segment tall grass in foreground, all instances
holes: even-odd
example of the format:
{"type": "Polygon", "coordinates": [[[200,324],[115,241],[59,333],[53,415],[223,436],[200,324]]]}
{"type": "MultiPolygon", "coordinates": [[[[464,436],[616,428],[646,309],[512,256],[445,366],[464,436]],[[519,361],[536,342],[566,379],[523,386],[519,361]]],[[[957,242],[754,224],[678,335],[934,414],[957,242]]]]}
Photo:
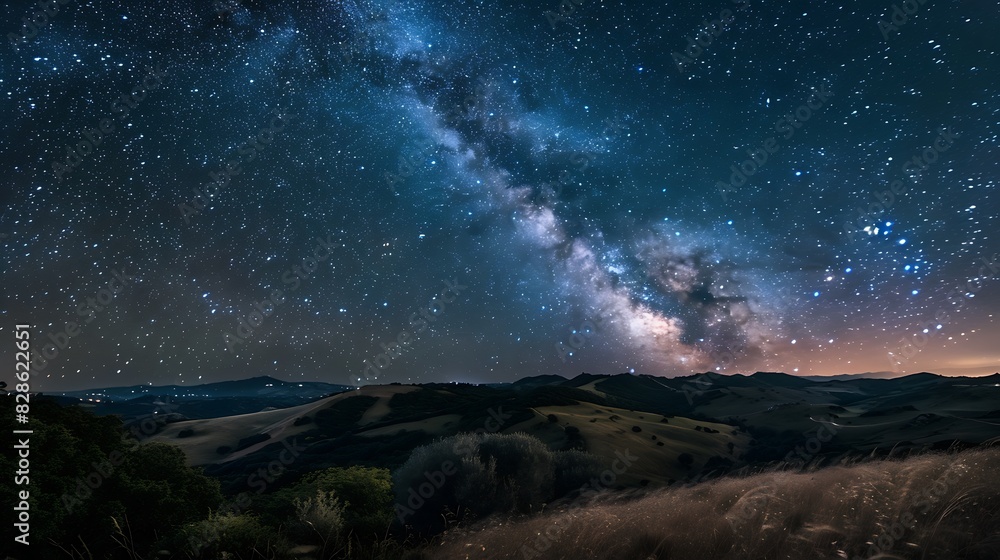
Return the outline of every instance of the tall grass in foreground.
{"type": "Polygon", "coordinates": [[[877,461],[859,465],[831,467],[807,473],[772,472],[740,478],[725,478],[685,488],[668,488],[629,500],[609,493],[581,507],[566,507],[538,517],[509,521],[491,520],[473,528],[446,535],[441,546],[424,551],[431,559],[535,559],[656,560],[866,559],[997,560],[1000,553],[1000,449],[993,448],[948,455],[934,454],[914,457],[901,461],[877,461]]]}

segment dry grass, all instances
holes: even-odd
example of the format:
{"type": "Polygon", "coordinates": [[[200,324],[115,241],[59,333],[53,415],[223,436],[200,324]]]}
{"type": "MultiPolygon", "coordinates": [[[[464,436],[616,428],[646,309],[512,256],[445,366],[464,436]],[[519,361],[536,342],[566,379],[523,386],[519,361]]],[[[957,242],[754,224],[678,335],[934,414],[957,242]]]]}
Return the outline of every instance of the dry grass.
{"type": "Polygon", "coordinates": [[[571,504],[543,516],[513,521],[488,520],[479,527],[446,535],[443,545],[425,552],[434,559],[558,559],[633,560],[896,559],[900,558],[986,560],[1000,558],[1000,478],[995,474],[1000,464],[1000,449],[984,449],[949,455],[931,454],[900,461],[881,461],[822,469],[806,473],[772,472],[741,478],[726,478],[686,488],[667,488],[638,497],[606,494],[585,505],[571,504]]]}
{"type": "Polygon", "coordinates": [[[640,458],[617,479],[620,484],[636,486],[645,479],[651,487],[667,486],[671,480],[682,480],[696,472],[712,457],[738,458],[727,449],[727,443],[732,443],[737,454],[741,454],[749,447],[750,435],[743,433],[732,435],[736,427],[725,424],[695,420],[682,417],[671,417],[665,423],[661,414],[637,411],[583,402],[572,406],[540,407],[533,409],[534,417],[505,429],[504,433],[524,432],[539,439],[554,448],[560,448],[566,441],[565,428],[570,425],[578,429],[588,452],[600,458],[609,465],[614,461],[616,452],[627,450],[640,458]],[[681,453],[689,453],[694,457],[693,468],[686,468],[676,460],[681,453]],[[699,431],[698,426],[711,429],[716,432],[699,431]],[[559,421],[554,423],[547,420],[551,414],[559,421]],[[639,427],[641,431],[633,432],[633,426],[639,427]]]}

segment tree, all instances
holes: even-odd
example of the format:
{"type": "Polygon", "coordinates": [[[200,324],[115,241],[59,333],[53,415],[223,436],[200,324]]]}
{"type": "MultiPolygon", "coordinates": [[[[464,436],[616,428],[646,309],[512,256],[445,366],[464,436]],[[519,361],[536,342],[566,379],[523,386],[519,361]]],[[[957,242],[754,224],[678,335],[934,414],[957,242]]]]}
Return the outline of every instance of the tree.
{"type": "Polygon", "coordinates": [[[684,452],[680,454],[677,459],[679,463],[686,467],[684,468],[689,468],[693,465],[694,457],[689,453],[684,452]]]}

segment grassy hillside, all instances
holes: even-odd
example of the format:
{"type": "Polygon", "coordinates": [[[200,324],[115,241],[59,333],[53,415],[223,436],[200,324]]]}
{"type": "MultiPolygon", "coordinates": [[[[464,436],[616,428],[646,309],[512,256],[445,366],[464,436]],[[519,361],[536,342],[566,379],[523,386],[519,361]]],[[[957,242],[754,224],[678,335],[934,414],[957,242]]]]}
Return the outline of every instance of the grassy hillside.
{"type": "Polygon", "coordinates": [[[1000,389],[997,378],[945,378],[925,373],[901,379],[862,379],[819,381],[772,373],[760,373],[749,376],[702,375],[671,379],[646,376],[584,374],[570,380],[556,376],[529,377],[513,385],[486,386],[446,384],[369,386],[295,407],[227,417],[169,423],[152,440],[181,446],[190,464],[208,466],[208,472],[222,479],[226,490],[237,491],[240,481],[277,458],[291,440],[306,449],[281,477],[293,479],[314,469],[355,464],[394,469],[402,464],[413,449],[442,437],[486,428],[494,410],[511,416],[495,429],[501,433],[524,432],[542,440],[553,450],[577,448],[608,461],[625,448],[642,456],[635,468],[616,482],[622,487],[660,486],[739,468],[786,460],[793,451],[802,462],[836,460],[841,457],[946,448],[953,445],[973,446],[994,437],[999,431],[1000,389]]]}
{"type": "Polygon", "coordinates": [[[1000,558],[1000,480],[994,474],[1000,462],[1000,448],[952,454],[923,455],[898,462],[876,461],[865,464],[833,467],[806,473],[774,472],[741,478],[729,477],[689,487],[656,490],[642,496],[607,493],[596,498],[553,507],[550,514],[517,521],[493,519],[472,530],[452,532],[441,546],[428,551],[426,557],[441,560],[561,559],[634,560],[859,559],[896,559],[909,558],[982,560],[1000,558]]]}
{"type": "Polygon", "coordinates": [[[661,486],[685,479],[706,467],[711,469],[713,465],[734,464],[749,445],[750,436],[729,425],[627,410],[584,402],[576,405],[532,408],[535,416],[506,430],[510,433],[523,432],[538,438],[554,449],[577,448],[585,450],[610,465],[615,458],[615,453],[627,451],[639,458],[634,466],[617,480],[623,486],[661,486]],[[677,459],[684,453],[691,455],[692,461],[686,465],[677,459]]]}

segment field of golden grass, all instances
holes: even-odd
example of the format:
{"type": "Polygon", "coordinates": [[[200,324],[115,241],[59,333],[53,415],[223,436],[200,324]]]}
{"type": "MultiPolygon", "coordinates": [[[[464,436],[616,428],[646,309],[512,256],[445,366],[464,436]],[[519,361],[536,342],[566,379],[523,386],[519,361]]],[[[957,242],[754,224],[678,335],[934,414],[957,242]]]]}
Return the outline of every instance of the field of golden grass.
{"type": "Polygon", "coordinates": [[[1000,478],[1000,447],[953,454],[929,454],[898,461],[876,461],[799,473],[776,471],[744,477],[728,477],[692,486],[657,489],[641,495],[605,493],[598,497],[553,508],[549,513],[519,520],[487,519],[477,527],[447,534],[442,545],[426,552],[430,558],[444,560],[559,559],[632,560],[782,560],[863,559],[994,560],[1000,557],[1000,478]]]}

